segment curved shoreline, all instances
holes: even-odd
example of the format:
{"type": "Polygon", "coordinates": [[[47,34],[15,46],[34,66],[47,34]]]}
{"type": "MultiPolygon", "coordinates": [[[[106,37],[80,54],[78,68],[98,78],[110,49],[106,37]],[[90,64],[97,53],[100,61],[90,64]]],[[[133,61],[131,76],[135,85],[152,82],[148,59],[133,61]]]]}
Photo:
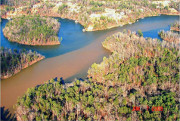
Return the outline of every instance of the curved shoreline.
{"type": "MultiPolygon", "coordinates": [[[[130,23],[128,20],[126,23],[114,25],[115,26],[110,26],[105,29],[101,29],[91,30],[94,31],[98,31],[111,29],[117,27],[122,27],[126,25],[135,23],[141,19],[152,17],[155,17],[163,15],[174,16],[179,16],[179,14],[172,14],[168,13],[170,14],[161,14],[149,16],[145,16],[136,18],[133,22],[130,23]]],[[[87,31],[88,33],[88,30],[86,30],[87,31]]],[[[83,26],[83,25],[82,24],[82,26],[83,26]]],[[[89,31],[89,32],[90,32],[91,31],[89,31]]]]}
{"type": "Polygon", "coordinates": [[[25,69],[20,73],[16,74],[16,76],[12,76],[11,78],[5,80],[1,80],[1,86],[2,84],[1,92],[1,96],[3,97],[1,101],[2,106],[5,106],[5,108],[9,108],[10,112],[13,113],[13,106],[16,102],[18,97],[23,95],[27,89],[28,88],[33,87],[37,85],[42,84],[46,81],[52,78],[59,77],[59,78],[63,77],[63,79],[66,79],[81,72],[81,70],[86,70],[86,73],[89,67],[92,63],[96,62],[97,58],[100,56],[102,57],[106,55],[106,54],[103,47],[101,47],[101,40],[103,41],[102,37],[96,41],[89,45],[83,48],[66,54],[51,58],[48,58],[43,60],[38,63],[34,64],[26,69],[25,69]],[[95,48],[91,51],[90,51],[92,47],[95,48]],[[85,59],[87,60],[85,61],[81,61],[85,59]],[[11,90],[17,90],[13,92],[11,90]],[[7,96],[7,95],[11,95],[12,96],[7,96]]]}
{"type": "MultiPolygon", "coordinates": [[[[72,77],[77,75],[81,73],[85,74],[89,68],[94,62],[98,63],[102,61],[103,56],[108,56],[111,52],[107,51],[102,47],[101,42],[108,36],[121,30],[122,32],[123,28],[119,28],[121,29],[115,29],[106,33],[101,35],[100,37],[96,39],[90,44],[84,47],[74,51],[58,56],[52,58],[48,58],[43,60],[38,63],[34,64],[16,75],[6,80],[2,80],[1,82],[2,88],[1,87],[2,95],[2,106],[5,106],[5,108],[9,108],[11,113],[13,113],[14,109],[13,111],[12,105],[16,103],[17,97],[22,96],[27,89],[28,88],[41,84],[50,79],[56,77],[64,77],[62,78],[66,80],[66,82],[72,77]]],[[[132,29],[136,29],[143,26],[138,26],[138,28],[135,25],[135,28],[133,26],[132,29]]]]}
{"type": "MultiPolygon", "coordinates": [[[[117,24],[115,25],[109,26],[106,28],[100,28],[96,29],[88,30],[88,28],[87,28],[82,29],[88,32],[97,31],[108,30],[116,27],[120,27],[130,24],[134,23],[139,20],[142,19],[150,17],[154,17],[162,15],[177,16],[179,16],[180,14],[180,13],[153,13],[155,14],[147,15],[141,15],[136,18],[132,21],[129,20],[129,21],[122,22],[121,24],[117,24]]],[[[75,21],[78,21],[79,24],[83,26],[84,27],[83,21],[79,21],[77,19],[73,17],[73,18],[68,16],[67,18],[67,16],[63,16],[59,14],[53,15],[52,13],[51,15],[47,14],[43,14],[43,16],[41,13],[41,16],[56,17],[63,18],[75,21]]],[[[6,16],[2,16],[3,19],[11,18],[11,16],[10,16],[4,15],[6,16]]]]}
{"type": "MultiPolygon", "coordinates": [[[[157,13],[157,14],[149,16],[142,16],[144,15],[137,17],[139,18],[134,19],[133,23],[132,21],[131,24],[132,24],[138,21],[138,20],[150,17],[156,17],[162,15],[177,16],[179,16],[180,14],[180,13],[157,13]]],[[[118,24],[116,25],[110,26],[106,28],[97,29],[87,30],[87,28],[84,28],[84,30],[88,32],[99,31],[112,29],[116,27],[122,27],[131,23],[128,21],[126,21],[126,22],[122,24],[118,24]]],[[[84,27],[83,22],[79,21],[78,20],[70,17],[63,17],[59,15],[57,16],[47,15],[45,16],[52,17],[58,17],[67,19],[75,21],[78,21],[78,23],[84,27]]]]}
{"type": "Polygon", "coordinates": [[[34,46],[43,46],[56,45],[60,45],[61,44],[60,41],[51,42],[41,43],[36,44],[34,43],[29,44],[29,43],[24,41],[20,42],[19,42],[15,40],[10,40],[8,36],[7,36],[3,33],[6,38],[11,42],[13,42],[23,45],[27,45],[31,46],[29,45],[34,46]]]}
{"type": "Polygon", "coordinates": [[[1,76],[1,80],[7,79],[17,74],[23,70],[23,69],[27,68],[36,63],[44,59],[45,57],[43,55],[42,57],[37,59],[38,60],[35,60],[28,64],[24,65],[23,65],[22,69],[15,71],[14,74],[11,75],[1,76]]]}
{"type": "Polygon", "coordinates": [[[37,45],[41,46],[46,45],[59,45],[60,43],[58,36],[59,35],[57,35],[60,30],[60,22],[53,18],[48,17],[41,17],[33,15],[27,15],[29,16],[24,16],[18,17],[18,16],[12,20],[8,21],[2,31],[5,38],[7,38],[7,40],[11,42],[15,42],[19,44],[26,45],[30,45],[34,46],[37,45]]]}

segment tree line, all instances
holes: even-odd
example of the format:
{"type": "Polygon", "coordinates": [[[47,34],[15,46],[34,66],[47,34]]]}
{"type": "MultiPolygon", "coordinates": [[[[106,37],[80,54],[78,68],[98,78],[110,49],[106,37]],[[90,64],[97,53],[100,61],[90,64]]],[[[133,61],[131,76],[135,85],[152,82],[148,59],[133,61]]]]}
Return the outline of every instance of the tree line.
{"type": "Polygon", "coordinates": [[[8,22],[3,30],[4,35],[8,38],[8,40],[22,44],[33,45],[37,45],[60,44],[57,34],[59,30],[60,26],[60,24],[56,19],[47,17],[34,16],[30,15],[31,16],[23,16],[17,17],[12,20],[8,22]]]}
{"type": "Polygon", "coordinates": [[[27,92],[20,98],[18,100],[16,107],[17,120],[129,120],[179,120],[178,110],[179,106],[178,100],[179,94],[179,56],[178,54],[179,48],[165,41],[161,42],[151,38],[147,39],[139,36],[136,32],[124,31],[115,34],[107,38],[103,43],[103,47],[113,52],[108,58],[104,57],[102,62],[99,64],[94,63],[88,71],[88,79],[81,81],[77,80],[68,84],[63,84],[63,81],[58,78],[56,82],[53,78],[44,84],[33,88],[29,88],[27,92]],[[158,111],[153,111],[152,107],[162,106],[164,110],[158,111]],[[134,106],[140,106],[142,111],[133,111],[134,106]],[[151,109],[147,110],[148,105],[151,109]]]}
{"type": "MultiPolygon", "coordinates": [[[[60,2],[56,0],[50,1],[46,1],[44,2],[36,0],[33,0],[29,1],[23,1],[28,4],[30,4],[26,6],[30,7],[23,12],[27,14],[31,14],[32,13],[34,9],[32,9],[33,5],[39,2],[42,4],[38,7],[36,7],[37,12],[35,13],[44,16],[53,16],[77,20],[87,29],[90,25],[93,26],[93,30],[100,30],[115,27],[113,26],[118,26],[126,24],[135,22],[137,19],[142,18],[149,16],[152,16],[162,14],[171,14],[169,13],[175,14],[170,11],[170,7],[176,9],[179,13],[179,2],[177,1],[170,1],[170,2],[168,6],[164,6],[161,4],[155,4],[154,5],[153,0],[145,0],[141,1],[133,0],[126,0],[122,1],[112,0],[99,1],[85,0],[73,0],[69,3],[71,3],[76,6],[74,11],[73,12],[71,7],[72,7],[67,1],[63,0],[61,5],[59,6],[55,6],[60,2]],[[97,21],[93,21],[90,16],[92,14],[99,14],[104,13],[106,8],[114,9],[116,13],[121,14],[123,13],[122,17],[124,18],[117,20],[116,18],[112,20],[111,14],[107,16],[106,15],[106,19],[98,19],[101,17],[97,17],[97,21]]],[[[2,14],[6,16],[6,13],[10,11],[10,10],[6,10],[2,9],[2,14]]],[[[23,4],[19,6],[25,6],[21,0],[15,0],[23,4]]],[[[14,2],[16,1],[8,0],[6,1],[10,1],[14,2]]],[[[14,12],[14,8],[10,9],[14,12]]],[[[10,6],[13,7],[15,6],[10,6]]]]}
{"type": "Polygon", "coordinates": [[[5,79],[10,77],[22,70],[22,69],[27,67],[43,59],[45,57],[41,55],[35,51],[31,51],[31,50],[28,51],[24,49],[22,50],[18,50],[16,49],[12,50],[7,48],[1,47],[0,51],[1,55],[1,79],[5,79]]]}

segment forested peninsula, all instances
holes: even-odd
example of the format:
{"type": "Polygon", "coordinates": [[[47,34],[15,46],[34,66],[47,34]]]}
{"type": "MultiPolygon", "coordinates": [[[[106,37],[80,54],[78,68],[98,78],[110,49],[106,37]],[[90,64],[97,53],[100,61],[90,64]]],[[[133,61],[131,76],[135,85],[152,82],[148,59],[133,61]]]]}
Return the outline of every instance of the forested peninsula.
{"type": "Polygon", "coordinates": [[[179,102],[179,56],[178,52],[180,47],[176,44],[166,41],[159,41],[156,39],[144,38],[135,32],[126,31],[120,32],[106,38],[106,40],[102,43],[103,47],[111,51],[113,53],[108,58],[104,57],[102,62],[99,64],[94,63],[88,71],[88,79],[81,81],[77,80],[69,84],[63,84],[62,80],[58,79],[56,81],[52,79],[46,83],[33,88],[29,88],[27,92],[19,99],[16,105],[16,112],[17,120],[105,120],[109,121],[118,120],[125,120],[129,121],[134,120],[179,120],[180,118],[178,114],[179,102]]]}
{"type": "Polygon", "coordinates": [[[30,51],[24,50],[17,50],[15,49],[13,50],[1,47],[0,51],[1,55],[1,79],[6,79],[16,74],[22,70],[22,69],[26,68],[31,65],[45,58],[45,57],[34,51],[28,50],[30,51]]]}
{"type": "Polygon", "coordinates": [[[180,38],[179,32],[180,26],[179,22],[176,22],[172,24],[170,28],[170,31],[166,31],[166,32],[163,30],[158,33],[162,40],[163,39],[165,41],[166,41],[177,44],[180,46],[179,36],[180,38]]]}
{"type": "Polygon", "coordinates": [[[27,15],[38,14],[41,16],[45,16],[58,17],[70,19],[75,20],[84,26],[84,31],[90,31],[103,30],[119,26],[122,26],[126,24],[131,24],[144,17],[157,16],[161,14],[170,15],[178,15],[180,14],[179,10],[179,6],[180,2],[177,0],[169,0],[165,1],[153,0],[123,0],[119,1],[115,0],[77,0],[73,0],[69,1],[63,0],[59,1],[59,0],[48,1],[44,0],[23,0],[25,1],[19,0],[14,1],[12,0],[2,0],[1,3],[2,4],[0,8],[1,10],[1,14],[2,18],[12,18],[21,15],[27,15]]]}
{"type": "Polygon", "coordinates": [[[175,31],[180,32],[180,25],[179,21],[177,21],[173,24],[172,24],[170,29],[173,31],[175,31]]]}
{"type": "Polygon", "coordinates": [[[180,37],[179,33],[176,33],[172,31],[168,31],[166,32],[162,30],[162,31],[159,32],[159,35],[163,40],[175,43],[180,45],[179,37],[180,37]]]}
{"type": "Polygon", "coordinates": [[[58,32],[60,27],[60,24],[56,19],[47,17],[33,16],[27,15],[29,16],[22,16],[14,18],[8,22],[3,30],[3,33],[5,37],[7,37],[9,41],[16,42],[21,44],[30,45],[55,45],[60,44],[60,42],[57,35],[58,32]]]}

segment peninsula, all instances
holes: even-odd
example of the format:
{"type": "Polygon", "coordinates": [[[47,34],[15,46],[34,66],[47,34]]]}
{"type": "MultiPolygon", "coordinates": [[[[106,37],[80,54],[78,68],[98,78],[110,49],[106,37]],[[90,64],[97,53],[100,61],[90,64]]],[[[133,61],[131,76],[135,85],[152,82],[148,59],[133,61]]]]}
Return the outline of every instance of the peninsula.
{"type": "Polygon", "coordinates": [[[77,80],[69,84],[64,85],[61,79],[57,79],[57,82],[53,79],[39,86],[29,88],[25,94],[19,99],[16,105],[16,112],[17,120],[103,120],[107,121],[112,120],[125,120],[130,121],[135,119],[138,120],[179,120],[178,112],[179,102],[178,103],[179,87],[179,66],[178,62],[179,54],[178,56],[179,46],[175,47],[170,43],[165,41],[160,42],[155,39],[148,38],[148,39],[139,36],[136,32],[124,31],[115,34],[107,38],[103,43],[103,47],[113,52],[108,58],[104,57],[103,61],[99,64],[94,63],[88,71],[88,79],[81,81],[77,80]]]}
{"type": "Polygon", "coordinates": [[[171,25],[170,30],[171,31],[166,31],[166,32],[163,30],[158,33],[162,40],[163,39],[165,41],[166,41],[177,44],[180,46],[179,35],[180,37],[179,33],[180,29],[180,25],[179,22],[176,21],[176,22],[171,25]]]}
{"type": "Polygon", "coordinates": [[[175,31],[180,32],[180,24],[177,20],[174,24],[172,24],[170,29],[173,31],[175,31]]]}
{"type": "Polygon", "coordinates": [[[16,74],[22,70],[22,69],[26,68],[31,65],[45,58],[45,57],[41,55],[34,51],[35,52],[23,50],[19,50],[19,51],[15,49],[16,50],[13,50],[1,47],[1,51],[0,49],[1,55],[1,79],[6,79],[16,74]]]}
{"type": "Polygon", "coordinates": [[[15,42],[26,45],[55,45],[60,44],[57,34],[59,30],[60,25],[58,21],[56,19],[47,17],[33,16],[29,16],[31,15],[25,16],[24,15],[19,17],[14,18],[8,22],[3,30],[4,36],[8,38],[9,41],[15,42]]]}
{"type": "Polygon", "coordinates": [[[168,31],[166,32],[162,30],[162,31],[159,32],[159,36],[164,40],[170,42],[172,42],[176,44],[180,45],[179,36],[179,34],[172,31],[168,31]]]}
{"type": "Polygon", "coordinates": [[[41,16],[45,16],[58,17],[70,19],[75,20],[84,26],[84,31],[90,31],[103,30],[119,26],[122,26],[126,24],[131,24],[144,17],[157,16],[161,14],[172,15],[180,15],[179,8],[179,1],[177,0],[162,0],[164,1],[156,0],[145,0],[141,1],[137,0],[125,0],[121,1],[113,0],[98,1],[86,0],[87,1],[82,0],[76,1],[77,0],[66,1],[52,0],[54,1],[40,0],[33,0],[30,2],[26,0],[22,2],[18,1],[7,0],[7,1],[2,2],[2,6],[0,8],[2,12],[1,13],[2,18],[13,18],[14,16],[23,15],[39,14],[41,16]]]}

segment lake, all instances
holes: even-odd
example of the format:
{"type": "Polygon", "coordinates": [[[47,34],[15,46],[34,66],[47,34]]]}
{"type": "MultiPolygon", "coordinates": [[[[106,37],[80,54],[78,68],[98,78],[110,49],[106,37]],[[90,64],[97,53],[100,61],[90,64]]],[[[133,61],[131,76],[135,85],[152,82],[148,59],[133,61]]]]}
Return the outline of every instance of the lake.
{"type": "Polygon", "coordinates": [[[13,49],[24,49],[30,50],[28,49],[34,50],[40,53],[47,58],[23,70],[19,73],[7,79],[1,81],[1,106],[3,106],[7,109],[8,108],[13,114],[13,105],[15,104],[18,97],[23,95],[28,88],[41,84],[50,79],[55,77],[62,78],[67,82],[71,82],[76,78],[85,78],[87,75],[87,71],[91,65],[95,62],[97,63],[101,62],[104,56],[109,57],[110,52],[102,47],[101,43],[106,37],[111,35],[119,31],[123,31],[125,29],[129,29],[133,31],[142,30],[144,37],[149,37],[156,38],[160,39],[157,33],[161,30],[166,30],[164,31],[170,30],[170,24],[174,22],[174,21],[178,21],[179,17],[177,16],[172,16],[160,15],[162,16],[144,18],[131,25],[126,25],[122,27],[117,27],[112,29],[100,31],[92,32],[82,32],[83,27],[79,24],[76,24],[74,21],[65,19],[55,18],[60,21],[61,25],[60,30],[58,34],[59,38],[63,38],[61,45],[39,47],[41,46],[34,46],[22,45],[13,42],[9,42],[4,36],[2,30],[5,26],[8,20],[2,19],[1,26],[1,46],[13,49]]]}

